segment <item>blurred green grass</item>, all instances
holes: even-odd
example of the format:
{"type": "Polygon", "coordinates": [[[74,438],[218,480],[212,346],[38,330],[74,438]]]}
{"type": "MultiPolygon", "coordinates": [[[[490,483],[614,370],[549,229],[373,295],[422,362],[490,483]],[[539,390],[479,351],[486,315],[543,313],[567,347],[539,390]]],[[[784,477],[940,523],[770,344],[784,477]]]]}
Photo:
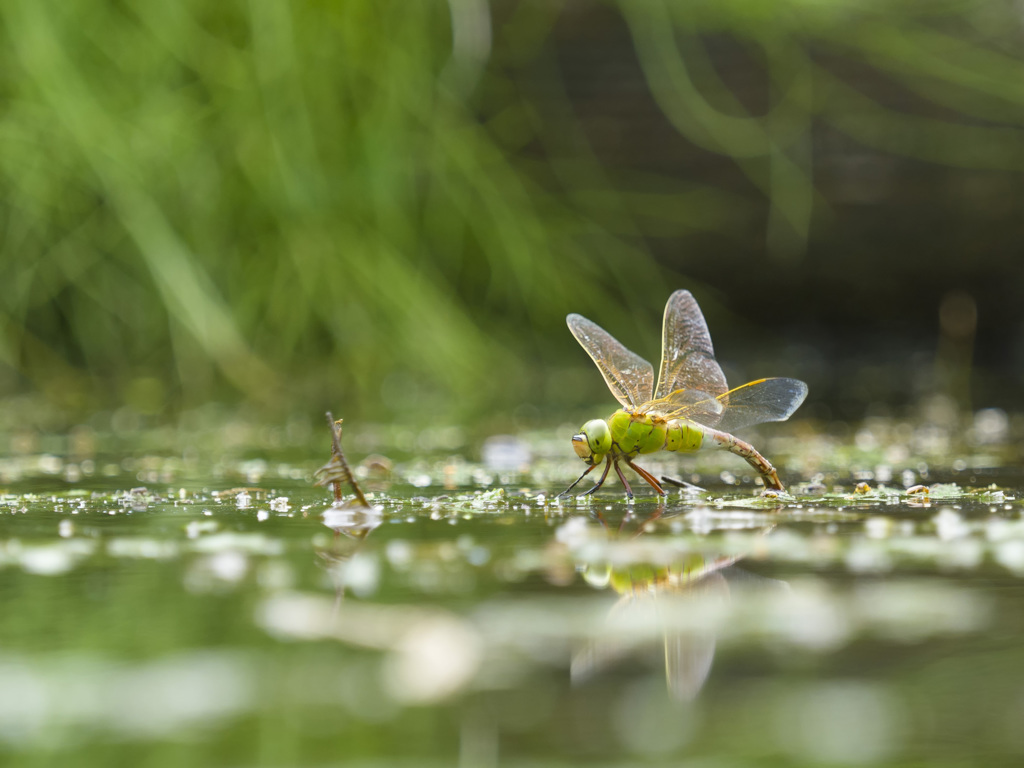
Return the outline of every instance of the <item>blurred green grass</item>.
{"type": "Polygon", "coordinates": [[[0,394],[36,393],[57,427],[98,409],[126,406],[144,415],[167,416],[210,400],[247,403],[270,414],[323,407],[381,418],[471,418],[526,403],[559,407],[600,394],[600,381],[577,395],[578,372],[589,366],[563,329],[566,311],[583,311],[619,333],[651,328],[670,290],[684,284],[685,263],[650,251],[651,238],[682,242],[693,233],[729,233],[761,216],[730,184],[612,166],[597,154],[563,78],[558,56],[592,12],[622,21],[656,105],[686,142],[733,161],[766,207],[762,234],[769,264],[799,264],[815,219],[830,216],[830,202],[814,182],[812,139],[819,124],[874,150],[960,167],[1019,170],[1024,84],[1015,41],[1021,25],[1011,3],[771,4],[744,1],[705,3],[407,2],[240,3],[58,2],[24,0],[0,7],[6,42],[0,57],[0,394]],[[764,69],[765,109],[745,105],[714,65],[702,41],[726,34],[764,69]],[[873,71],[871,80],[913,95],[922,109],[864,92],[844,78],[850,61],[873,71]]]}

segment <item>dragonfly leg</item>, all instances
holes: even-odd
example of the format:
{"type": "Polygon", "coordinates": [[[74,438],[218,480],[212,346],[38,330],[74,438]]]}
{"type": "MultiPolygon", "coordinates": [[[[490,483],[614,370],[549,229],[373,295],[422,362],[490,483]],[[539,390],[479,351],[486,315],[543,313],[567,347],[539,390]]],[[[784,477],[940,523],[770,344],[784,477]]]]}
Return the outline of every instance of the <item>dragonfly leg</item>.
{"type": "Polygon", "coordinates": [[[555,497],[560,498],[568,493],[585,477],[594,469],[596,468],[596,465],[592,465],[586,469],[581,476],[566,489],[562,492],[555,497]]]}
{"type": "Polygon", "coordinates": [[[619,466],[617,461],[614,463],[615,469],[619,478],[626,490],[627,498],[632,500],[634,496],[630,485],[626,479],[619,466]]]}
{"type": "Polygon", "coordinates": [[[668,484],[691,491],[700,492],[706,492],[706,489],[686,481],[668,476],[662,476],[661,481],[668,484]]]}
{"type": "Polygon", "coordinates": [[[631,468],[656,490],[661,497],[667,495],[663,488],[654,477],[653,475],[643,468],[626,459],[627,465],[631,468]]]}
{"type": "Polygon", "coordinates": [[[742,457],[753,467],[757,470],[764,480],[766,487],[774,490],[783,491],[784,487],[779,478],[776,470],[771,463],[749,444],[727,433],[707,430],[719,446],[742,457]]]}
{"type": "Polygon", "coordinates": [[[590,495],[596,492],[604,483],[608,474],[612,461],[611,456],[609,456],[606,461],[605,468],[598,482],[590,489],[582,494],[580,495],[585,496],[590,495]]]}

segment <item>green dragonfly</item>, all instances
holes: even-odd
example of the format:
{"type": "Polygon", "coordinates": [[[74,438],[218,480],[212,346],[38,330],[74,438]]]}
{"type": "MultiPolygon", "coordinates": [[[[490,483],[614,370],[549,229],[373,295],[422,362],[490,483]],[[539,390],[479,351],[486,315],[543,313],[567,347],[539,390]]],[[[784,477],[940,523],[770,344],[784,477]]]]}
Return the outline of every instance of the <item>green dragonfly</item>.
{"type": "Polygon", "coordinates": [[[571,440],[575,453],[589,465],[582,475],[559,496],[565,495],[603,462],[604,469],[600,479],[584,496],[599,490],[613,466],[630,499],[634,494],[619,465],[624,462],[661,495],[666,493],[656,478],[633,461],[639,455],[661,451],[694,452],[707,445],[726,449],[742,457],[759,472],[768,489],[785,490],[773,465],[751,446],[730,433],[763,422],[786,420],[803,402],[808,392],[805,382],[788,378],[765,378],[729,390],[722,369],[715,359],[709,332],[700,307],[688,290],[678,290],[669,298],[664,313],[661,368],[656,388],[651,363],[632,352],[596,324],[576,313],[566,316],[569,329],[596,364],[615,398],[623,406],[607,419],[589,420],[571,440]]]}

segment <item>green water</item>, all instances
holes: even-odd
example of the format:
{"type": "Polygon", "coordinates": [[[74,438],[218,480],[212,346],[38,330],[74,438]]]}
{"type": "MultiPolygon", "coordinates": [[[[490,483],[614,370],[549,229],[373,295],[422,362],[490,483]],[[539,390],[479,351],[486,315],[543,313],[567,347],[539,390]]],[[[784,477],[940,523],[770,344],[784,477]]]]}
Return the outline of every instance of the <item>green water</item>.
{"type": "Polygon", "coordinates": [[[529,467],[514,466],[519,444],[497,442],[486,465],[445,454],[362,471],[376,512],[330,509],[331,495],[309,483],[324,454],[291,461],[241,460],[210,464],[152,455],[79,461],[37,454],[4,461],[0,520],[0,763],[12,765],[274,766],[395,765],[1017,765],[1024,757],[1024,531],[1019,474],[1007,470],[911,471],[831,472],[791,486],[792,495],[763,500],[732,456],[697,477],[704,491],[673,492],[663,504],[647,494],[628,506],[614,484],[589,502],[552,500],[577,466],[534,455],[529,467]],[[908,493],[901,479],[927,486],[928,493],[908,493]],[[854,485],[870,474],[866,493],[854,485]]]}

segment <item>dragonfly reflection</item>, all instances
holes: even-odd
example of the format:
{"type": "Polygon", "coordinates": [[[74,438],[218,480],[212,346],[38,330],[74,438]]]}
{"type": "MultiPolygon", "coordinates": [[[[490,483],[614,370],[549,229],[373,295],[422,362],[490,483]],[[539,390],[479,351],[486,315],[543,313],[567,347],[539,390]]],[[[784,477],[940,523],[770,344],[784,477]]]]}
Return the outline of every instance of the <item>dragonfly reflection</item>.
{"type": "MultiPolygon", "coordinates": [[[[717,639],[713,621],[701,625],[697,617],[708,617],[723,609],[735,590],[754,589],[788,589],[787,583],[750,574],[735,565],[743,556],[716,556],[690,552],[676,558],[667,564],[638,561],[620,565],[584,563],[579,566],[585,581],[595,588],[612,590],[620,596],[608,612],[603,630],[587,640],[573,654],[570,667],[572,684],[581,685],[632,660],[663,657],[667,688],[672,699],[689,702],[697,697],[709,676],[714,661],[717,639]]],[[[647,518],[636,533],[627,534],[632,538],[642,535],[651,519],[647,518]]],[[[625,532],[604,525],[612,535],[623,537],[625,532]]],[[[652,517],[660,517],[664,509],[660,506],[652,517]]]]}

